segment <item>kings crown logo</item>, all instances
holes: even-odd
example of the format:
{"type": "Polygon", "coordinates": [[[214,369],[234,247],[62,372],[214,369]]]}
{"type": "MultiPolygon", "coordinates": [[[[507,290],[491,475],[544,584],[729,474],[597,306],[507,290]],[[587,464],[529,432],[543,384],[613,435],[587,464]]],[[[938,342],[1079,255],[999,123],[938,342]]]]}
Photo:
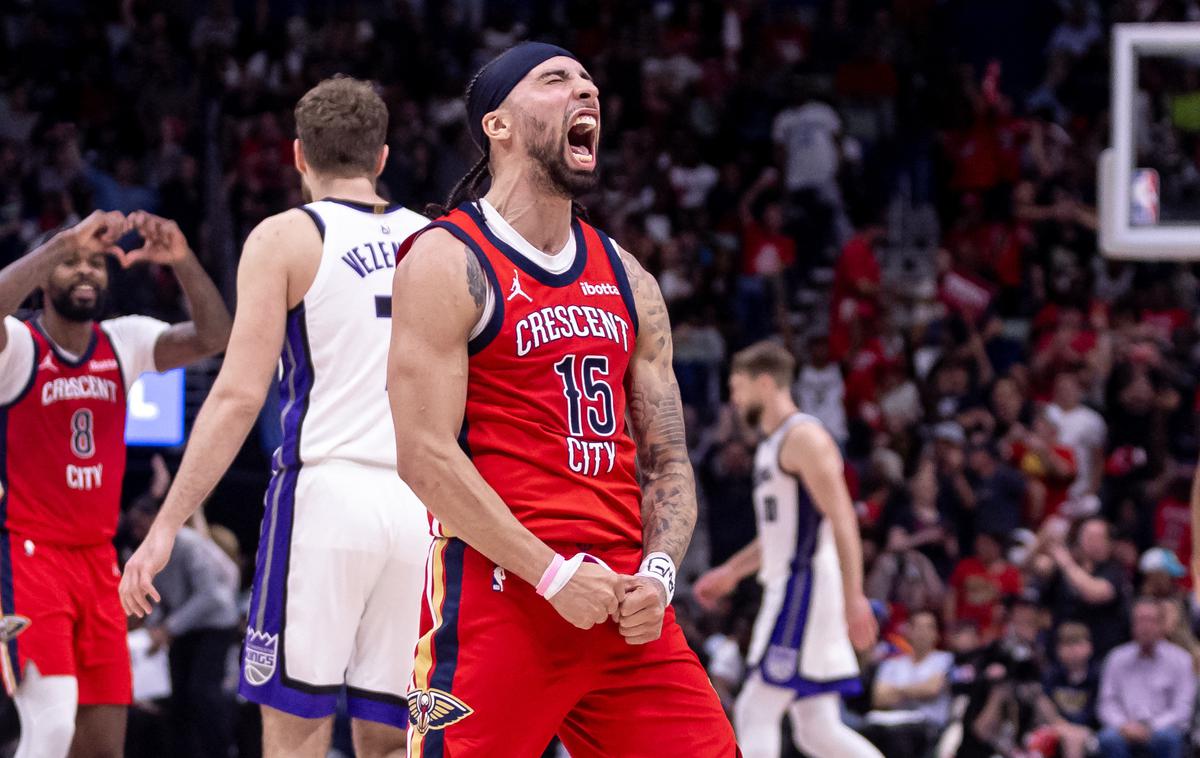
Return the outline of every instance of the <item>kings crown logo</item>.
{"type": "Polygon", "coordinates": [[[270,680],[275,672],[277,660],[278,635],[266,633],[249,628],[246,637],[244,665],[244,675],[247,682],[255,686],[261,686],[270,680]]]}
{"type": "Polygon", "coordinates": [[[437,689],[415,690],[408,693],[407,700],[410,716],[410,722],[419,734],[425,734],[429,729],[441,730],[465,718],[473,713],[473,709],[459,699],[447,692],[437,689]]]}
{"type": "Polygon", "coordinates": [[[796,675],[798,666],[798,651],[781,645],[770,645],[766,653],[763,665],[763,672],[768,682],[780,684],[786,683],[796,675]]]}

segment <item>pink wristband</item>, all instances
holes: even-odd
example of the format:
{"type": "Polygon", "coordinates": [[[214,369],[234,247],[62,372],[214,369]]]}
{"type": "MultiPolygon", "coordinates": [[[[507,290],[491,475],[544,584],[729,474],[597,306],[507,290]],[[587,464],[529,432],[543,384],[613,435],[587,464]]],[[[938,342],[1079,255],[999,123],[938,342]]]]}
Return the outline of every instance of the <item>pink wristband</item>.
{"type": "Polygon", "coordinates": [[[561,554],[556,554],[551,562],[544,572],[535,589],[539,596],[544,596],[552,584],[555,576],[563,565],[565,560],[561,554]]]}

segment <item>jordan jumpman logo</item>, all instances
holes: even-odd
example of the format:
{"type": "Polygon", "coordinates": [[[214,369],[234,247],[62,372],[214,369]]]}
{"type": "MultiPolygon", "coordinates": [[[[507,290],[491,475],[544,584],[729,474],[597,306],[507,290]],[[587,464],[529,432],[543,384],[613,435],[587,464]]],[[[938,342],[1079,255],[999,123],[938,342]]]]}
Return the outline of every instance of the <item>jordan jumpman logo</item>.
{"type": "Polygon", "coordinates": [[[509,295],[505,301],[512,301],[515,297],[519,295],[523,297],[531,303],[533,302],[531,297],[522,290],[518,270],[514,268],[514,276],[509,295]]]}

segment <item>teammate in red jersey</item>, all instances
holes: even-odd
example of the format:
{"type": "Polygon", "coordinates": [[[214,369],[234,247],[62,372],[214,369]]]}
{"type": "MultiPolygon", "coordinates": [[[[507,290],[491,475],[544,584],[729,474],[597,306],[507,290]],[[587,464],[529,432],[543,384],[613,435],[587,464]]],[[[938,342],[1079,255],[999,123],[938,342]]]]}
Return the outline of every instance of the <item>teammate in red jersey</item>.
{"type": "Polygon", "coordinates": [[[130,215],[98,211],[0,271],[0,408],[0,602],[7,626],[28,626],[19,636],[8,635],[0,646],[0,671],[21,717],[21,736],[17,756],[56,758],[63,756],[115,757],[123,754],[126,708],[132,697],[125,617],[117,596],[119,573],[111,540],[117,525],[126,453],[124,437],[127,390],[142,372],[168,370],[219,352],[227,339],[231,319],[218,293],[174,223],[140,211],[130,215]],[[97,322],[104,309],[110,255],[125,266],[143,260],[173,267],[195,320],[173,326],[136,315],[97,322]],[[25,323],[10,316],[34,289],[42,288],[45,309],[25,323]],[[115,242],[131,228],[142,235],[144,247],[126,254],[115,242]]]}
{"type": "Polygon", "coordinates": [[[453,206],[490,172],[491,188],[485,197],[461,204],[411,240],[394,282],[389,387],[397,438],[398,470],[430,510],[435,539],[427,569],[426,598],[409,702],[409,756],[538,756],[557,732],[574,758],[637,756],[731,758],[738,754],[733,733],[701,665],[688,647],[670,606],[675,570],[690,540],[696,508],[665,304],[655,280],[630,256],[573,212],[573,197],[595,186],[600,117],[597,87],[571,52],[528,42],[503,53],[484,67],[468,88],[469,129],[485,155],[450,197],[453,206]]]}

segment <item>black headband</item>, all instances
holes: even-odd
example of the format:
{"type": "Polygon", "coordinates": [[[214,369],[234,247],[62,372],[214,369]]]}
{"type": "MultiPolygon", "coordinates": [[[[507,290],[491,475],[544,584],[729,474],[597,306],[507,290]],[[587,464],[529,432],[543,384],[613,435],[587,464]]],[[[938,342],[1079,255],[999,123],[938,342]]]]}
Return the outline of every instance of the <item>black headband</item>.
{"type": "Polygon", "coordinates": [[[534,68],[549,59],[561,56],[577,60],[574,54],[558,46],[537,42],[523,42],[505,51],[486,64],[480,71],[469,90],[467,98],[467,109],[468,127],[473,140],[482,150],[487,151],[487,142],[482,125],[482,118],[500,105],[515,86],[534,68]]]}

